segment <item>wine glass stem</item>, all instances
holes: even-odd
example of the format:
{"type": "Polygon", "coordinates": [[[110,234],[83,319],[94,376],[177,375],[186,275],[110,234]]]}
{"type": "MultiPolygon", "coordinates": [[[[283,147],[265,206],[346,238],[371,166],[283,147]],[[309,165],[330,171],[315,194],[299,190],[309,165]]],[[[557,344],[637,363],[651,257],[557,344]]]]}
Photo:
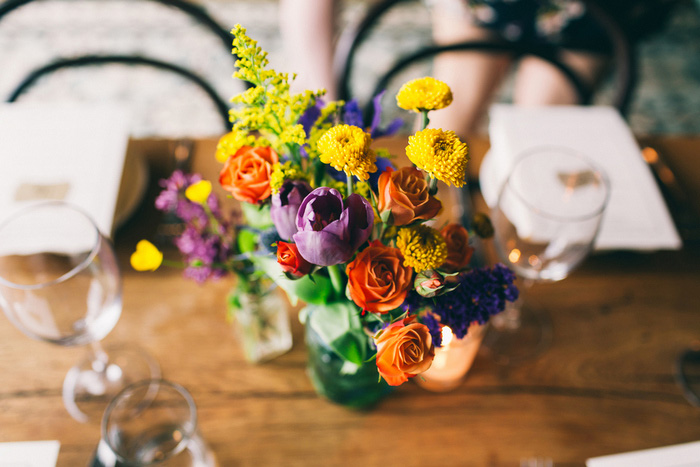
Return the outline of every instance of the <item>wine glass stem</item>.
{"type": "Polygon", "coordinates": [[[507,302],[504,311],[494,317],[493,322],[494,327],[498,329],[514,331],[520,328],[521,324],[521,311],[525,296],[534,283],[535,281],[532,279],[521,278],[520,283],[518,287],[519,293],[518,299],[514,302],[507,302]]]}
{"type": "Polygon", "coordinates": [[[92,363],[91,365],[93,370],[97,373],[103,374],[106,370],[108,365],[109,359],[108,354],[104,351],[103,347],[99,341],[94,341],[89,344],[88,349],[89,358],[92,363]]]}

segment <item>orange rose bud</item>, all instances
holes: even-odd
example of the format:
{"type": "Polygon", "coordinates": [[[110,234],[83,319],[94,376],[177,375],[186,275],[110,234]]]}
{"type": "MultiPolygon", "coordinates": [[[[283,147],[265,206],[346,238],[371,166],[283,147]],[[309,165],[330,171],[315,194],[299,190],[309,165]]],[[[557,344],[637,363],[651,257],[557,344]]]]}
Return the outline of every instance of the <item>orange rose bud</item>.
{"type": "Polygon", "coordinates": [[[349,294],[354,303],[364,310],[379,313],[385,313],[398,307],[402,304],[412,284],[412,268],[403,265],[403,256],[398,248],[384,246],[380,241],[375,240],[366,248],[360,252],[352,262],[347,265],[348,287],[349,294]]]}
{"type": "Polygon", "coordinates": [[[227,159],[220,174],[219,181],[222,187],[231,193],[234,198],[240,201],[256,204],[270,197],[271,191],[269,180],[273,165],[279,161],[277,153],[271,147],[257,147],[243,146],[234,154],[227,159]]]}
{"type": "Polygon", "coordinates": [[[465,268],[469,263],[473,254],[474,250],[469,244],[469,235],[466,229],[462,226],[458,224],[448,224],[440,232],[446,241],[448,253],[447,259],[440,268],[452,272],[454,272],[465,268]]]}
{"type": "Polygon", "coordinates": [[[391,210],[393,225],[400,226],[409,224],[416,220],[429,220],[439,214],[442,209],[442,203],[436,198],[429,194],[428,185],[421,171],[413,167],[403,167],[397,171],[389,167],[380,176],[378,180],[378,210],[380,214],[391,210]]]}
{"type": "Polygon", "coordinates": [[[311,272],[313,265],[304,259],[299,253],[296,245],[292,243],[288,243],[281,241],[277,241],[277,260],[284,272],[288,273],[296,277],[301,277],[311,272]]]}
{"type": "Polygon", "coordinates": [[[410,378],[429,369],[434,357],[434,347],[429,330],[425,325],[414,321],[417,318],[413,315],[386,327],[375,340],[377,347],[377,355],[376,360],[379,373],[384,380],[391,386],[399,386],[410,378]]]}

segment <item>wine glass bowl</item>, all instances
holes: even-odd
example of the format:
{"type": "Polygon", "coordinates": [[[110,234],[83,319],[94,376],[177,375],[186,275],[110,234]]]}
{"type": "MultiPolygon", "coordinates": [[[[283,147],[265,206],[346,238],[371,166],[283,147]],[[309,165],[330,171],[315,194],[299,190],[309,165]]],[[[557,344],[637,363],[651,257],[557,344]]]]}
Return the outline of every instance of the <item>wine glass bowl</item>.
{"type": "Polygon", "coordinates": [[[98,420],[108,401],[128,382],[159,375],[158,366],[151,358],[132,348],[106,353],[98,343],[116,326],[122,311],[122,292],[120,271],[115,253],[110,243],[100,232],[90,217],[80,209],[67,203],[51,201],[28,205],[0,224],[0,304],[9,320],[26,335],[35,339],[62,346],[88,345],[89,355],[69,371],[63,384],[63,399],[69,413],[79,421],[98,420]]]}
{"type": "Polygon", "coordinates": [[[610,196],[610,184],[604,172],[589,158],[565,147],[550,146],[531,149],[517,159],[501,189],[497,203],[492,207],[491,216],[494,228],[494,243],[500,259],[518,275],[521,298],[514,304],[509,304],[503,313],[494,317],[492,328],[484,344],[499,362],[507,363],[537,354],[544,348],[548,334],[547,317],[528,306],[522,296],[533,283],[558,281],[563,279],[585,259],[592,249],[610,196]]]}

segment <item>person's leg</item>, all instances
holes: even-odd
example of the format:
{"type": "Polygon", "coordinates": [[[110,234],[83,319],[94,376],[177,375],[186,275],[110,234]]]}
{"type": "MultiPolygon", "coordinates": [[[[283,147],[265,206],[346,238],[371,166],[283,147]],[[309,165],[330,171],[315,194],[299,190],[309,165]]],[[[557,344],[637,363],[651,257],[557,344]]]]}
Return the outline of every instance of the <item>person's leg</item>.
{"type": "Polygon", "coordinates": [[[327,89],[326,97],[330,99],[336,99],[336,85],[332,70],[333,54],[335,14],[335,0],[279,0],[279,21],[287,65],[290,73],[297,73],[297,78],[291,87],[293,92],[299,92],[307,90],[327,89]]]}
{"type": "MultiPolygon", "coordinates": [[[[501,83],[509,68],[511,60],[508,56],[489,54],[479,51],[444,53],[435,58],[433,76],[449,85],[453,91],[454,101],[448,108],[430,113],[431,127],[455,131],[461,138],[467,138],[477,132],[495,92],[501,83]]],[[[472,25],[468,13],[456,11],[450,7],[455,3],[438,2],[433,9],[433,39],[439,44],[446,44],[471,40],[485,40],[491,38],[491,33],[487,30],[472,25]]]]}
{"type": "MultiPolygon", "coordinates": [[[[514,88],[514,102],[519,105],[537,106],[542,105],[571,105],[580,104],[576,90],[567,77],[551,64],[537,57],[524,57],[518,66],[514,88]]],[[[602,55],[568,51],[563,55],[562,60],[568,66],[589,86],[593,89],[597,86],[606,69],[608,61],[602,55]]]]}

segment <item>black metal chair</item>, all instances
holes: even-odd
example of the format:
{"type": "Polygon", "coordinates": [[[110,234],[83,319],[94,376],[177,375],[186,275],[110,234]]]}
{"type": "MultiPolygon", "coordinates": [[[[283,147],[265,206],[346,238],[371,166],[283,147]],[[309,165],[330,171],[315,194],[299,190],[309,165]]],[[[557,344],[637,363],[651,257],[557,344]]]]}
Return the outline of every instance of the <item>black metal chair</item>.
{"type": "MultiPolygon", "coordinates": [[[[515,59],[528,55],[536,56],[552,64],[566,76],[576,90],[581,104],[590,104],[594,91],[569,67],[558,58],[560,49],[554,45],[534,46],[508,42],[468,41],[445,45],[428,45],[398,60],[379,77],[372,96],[385,89],[395,76],[414,64],[444,52],[465,51],[477,51],[493,54],[508,54],[515,59]]],[[[629,41],[617,23],[602,9],[594,2],[588,0],[585,5],[607,34],[612,45],[613,58],[616,68],[612,103],[623,115],[627,114],[636,80],[636,58],[629,41]]],[[[373,29],[387,12],[396,5],[412,0],[380,0],[370,6],[362,19],[353,27],[343,33],[336,48],[334,68],[338,83],[338,90],[340,99],[352,99],[351,77],[355,64],[357,52],[360,46],[370,35],[373,29]]],[[[366,105],[368,113],[370,105],[366,105]]]]}
{"type": "MultiPolygon", "coordinates": [[[[172,73],[180,76],[202,89],[211,101],[220,117],[225,130],[230,128],[227,101],[219,95],[213,86],[203,77],[182,65],[165,61],[157,58],[133,54],[88,54],[70,57],[57,57],[51,62],[33,70],[12,90],[6,102],[13,102],[28,91],[40,78],[62,69],[77,68],[115,64],[145,66],[172,73]]],[[[232,35],[224,28],[200,6],[183,0],[151,0],[155,2],[178,10],[194,19],[205,31],[218,37],[226,52],[230,55],[232,43],[232,35]]],[[[6,0],[0,7],[0,21],[8,14],[22,6],[36,0],[6,0]]],[[[237,60],[236,55],[231,55],[233,62],[237,60]]]]}

